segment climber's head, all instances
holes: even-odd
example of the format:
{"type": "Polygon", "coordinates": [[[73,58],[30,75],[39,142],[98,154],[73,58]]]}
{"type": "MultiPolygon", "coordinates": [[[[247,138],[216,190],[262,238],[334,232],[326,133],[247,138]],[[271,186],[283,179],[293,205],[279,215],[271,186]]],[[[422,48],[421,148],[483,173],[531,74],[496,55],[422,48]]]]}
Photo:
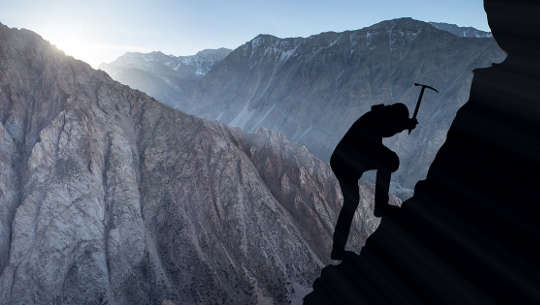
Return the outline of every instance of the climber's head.
{"type": "Polygon", "coordinates": [[[540,39],[540,2],[527,0],[484,0],[484,7],[488,18],[488,22],[494,37],[502,49],[506,51],[509,55],[524,56],[529,57],[537,52],[540,39]]]}
{"type": "Polygon", "coordinates": [[[380,134],[384,137],[389,137],[394,135],[406,129],[409,125],[410,120],[409,117],[409,112],[407,106],[401,103],[395,103],[384,107],[384,123],[380,125],[382,126],[382,130],[380,130],[380,134]]]}
{"type": "Polygon", "coordinates": [[[408,109],[406,105],[402,103],[396,103],[388,106],[387,106],[389,111],[391,111],[393,117],[398,118],[404,118],[408,119],[409,117],[409,113],[408,109]]]}

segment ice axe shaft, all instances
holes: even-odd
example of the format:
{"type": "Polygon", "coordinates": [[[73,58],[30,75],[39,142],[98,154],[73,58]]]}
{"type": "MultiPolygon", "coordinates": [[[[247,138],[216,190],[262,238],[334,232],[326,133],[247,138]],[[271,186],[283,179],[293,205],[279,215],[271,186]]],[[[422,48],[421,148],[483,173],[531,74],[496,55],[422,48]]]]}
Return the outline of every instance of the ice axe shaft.
{"type": "MultiPolygon", "coordinates": [[[[420,86],[422,87],[415,107],[412,119],[416,119],[423,96],[426,88],[430,89],[438,93],[438,90],[428,85],[418,83],[414,83],[415,86],[420,86]]],[[[409,129],[409,134],[411,133],[412,129],[409,129]]]]}

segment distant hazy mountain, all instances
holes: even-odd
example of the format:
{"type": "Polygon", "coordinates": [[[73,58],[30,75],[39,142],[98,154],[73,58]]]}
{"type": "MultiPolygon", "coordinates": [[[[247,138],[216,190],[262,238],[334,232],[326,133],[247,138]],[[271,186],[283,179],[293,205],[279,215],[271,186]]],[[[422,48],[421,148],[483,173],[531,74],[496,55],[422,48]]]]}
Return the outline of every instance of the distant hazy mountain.
{"type": "Polygon", "coordinates": [[[220,61],[232,51],[224,48],[203,50],[192,56],[178,56],[166,55],[160,52],[142,53],[129,52],[125,54],[109,64],[101,64],[100,69],[104,70],[115,79],[147,93],[158,99],[171,102],[190,94],[194,86],[194,82],[207,74],[214,64],[220,61]]]}
{"type": "MultiPolygon", "coordinates": [[[[338,184],[327,165],[313,156],[305,147],[290,142],[276,132],[261,130],[254,134],[182,113],[113,80],[106,74],[67,56],[30,31],[11,29],[0,25],[0,305],[44,304],[126,304],[298,304],[323,265],[328,263],[333,228],[341,203],[341,195],[338,184]]],[[[362,200],[356,217],[350,246],[357,251],[378,223],[370,211],[373,200],[373,189],[361,184],[362,200]]]]}
{"type": "Polygon", "coordinates": [[[453,24],[433,22],[428,22],[432,25],[437,28],[451,33],[457,36],[467,38],[491,38],[492,34],[489,32],[482,31],[472,27],[461,27],[457,25],[453,24]]]}

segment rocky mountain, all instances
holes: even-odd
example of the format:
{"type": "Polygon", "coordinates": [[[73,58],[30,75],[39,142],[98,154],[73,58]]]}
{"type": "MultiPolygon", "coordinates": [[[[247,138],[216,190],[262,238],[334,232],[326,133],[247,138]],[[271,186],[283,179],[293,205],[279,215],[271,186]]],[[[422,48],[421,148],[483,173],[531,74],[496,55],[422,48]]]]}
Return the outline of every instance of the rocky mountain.
{"type": "Polygon", "coordinates": [[[104,67],[129,68],[134,68],[159,75],[167,71],[175,71],[177,77],[185,79],[195,79],[206,75],[213,65],[227,56],[232,51],[223,47],[219,49],[207,49],[200,51],[194,55],[188,56],[180,56],[166,55],[158,51],[147,53],[128,52],[111,63],[101,65],[104,67]]]}
{"type": "Polygon", "coordinates": [[[203,50],[192,56],[179,56],[167,55],[160,52],[143,53],[129,52],[110,63],[105,63],[100,65],[100,69],[105,71],[115,79],[120,80],[124,83],[143,91],[160,100],[165,100],[171,103],[183,101],[183,97],[190,94],[195,81],[206,75],[211,68],[229,54],[231,50],[224,48],[218,49],[209,49],[203,50]]]}
{"type": "Polygon", "coordinates": [[[492,34],[489,32],[482,31],[472,27],[461,27],[457,25],[453,24],[446,23],[432,22],[428,22],[430,24],[438,29],[446,31],[455,35],[459,37],[468,38],[492,38],[492,34]]]}
{"type": "Polygon", "coordinates": [[[457,110],[467,100],[473,69],[487,66],[504,58],[504,54],[493,39],[474,39],[458,37],[447,32],[439,30],[427,23],[407,18],[382,22],[364,29],[339,33],[328,32],[306,38],[281,39],[268,35],[261,35],[235,50],[226,58],[217,64],[199,83],[190,104],[183,104],[178,107],[201,117],[218,120],[251,131],[261,127],[277,130],[293,141],[304,144],[318,157],[327,162],[334,147],[352,123],[375,104],[405,103],[412,113],[419,93],[419,88],[413,86],[414,81],[429,84],[440,90],[438,96],[428,91],[418,117],[420,124],[410,136],[404,133],[387,140],[386,144],[401,156],[401,167],[392,179],[409,190],[417,181],[425,177],[428,167],[445,138],[446,132],[457,110]]]}
{"type": "MultiPolygon", "coordinates": [[[[401,168],[393,177],[392,191],[404,197],[410,194],[414,183],[425,177],[429,165],[445,138],[447,130],[457,110],[467,99],[473,70],[502,60],[505,56],[492,38],[465,39],[462,34],[452,34],[441,24],[431,24],[407,18],[382,22],[360,30],[338,33],[330,32],[303,38],[279,38],[269,35],[260,35],[231,52],[226,58],[216,64],[206,75],[196,82],[196,88],[188,94],[162,99],[168,104],[198,116],[223,122],[251,132],[261,127],[279,131],[292,141],[303,144],[320,159],[326,162],[337,143],[352,123],[374,104],[404,102],[412,113],[420,88],[412,86],[414,82],[428,83],[441,91],[439,95],[427,92],[418,118],[421,123],[411,135],[403,133],[385,142],[401,156],[401,168]]],[[[119,80],[137,88],[144,87],[120,76],[119,80]]],[[[368,181],[372,181],[373,176],[365,175],[368,181]]]]}
{"type": "MultiPolygon", "coordinates": [[[[112,80],[107,74],[65,55],[31,31],[12,29],[0,24],[0,199],[0,304],[167,304],[298,304],[324,264],[328,263],[333,228],[342,200],[338,184],[327,165],[310,154],[305,147],[289,142],[277,132],[263,130],[250,134],[174,110],[142,93],[112,80]]],[[[358,250],[379,222],[371,216],[372,188],[361,184],[362,201],[356,217],[350,247],[358,250]]]]}

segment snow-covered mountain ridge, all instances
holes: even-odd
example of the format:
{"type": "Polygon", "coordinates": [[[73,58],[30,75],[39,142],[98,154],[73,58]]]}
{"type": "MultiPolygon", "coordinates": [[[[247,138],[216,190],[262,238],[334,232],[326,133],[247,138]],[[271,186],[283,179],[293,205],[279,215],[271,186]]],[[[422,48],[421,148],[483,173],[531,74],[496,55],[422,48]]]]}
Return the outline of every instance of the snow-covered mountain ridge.
{"type": "Polygon", "coordinates": [[[129,52],[123,55],[111,63],[101,65],[105,68],[110,65],[123,67],[140,69],[149,72],[159,72],[159,70],[166,67],[174,71],[181,72],[188,71],[192,72],[192,77],[195,78],[204,76],[211,68],[215,63],[220,61],[230,53],[231,49],[222,48],[218,49],[207,49],[200,51],[194,55],[188,56],[181,56],[167,55],[159,51],[150,52],[150,53],[129,52]]]}

